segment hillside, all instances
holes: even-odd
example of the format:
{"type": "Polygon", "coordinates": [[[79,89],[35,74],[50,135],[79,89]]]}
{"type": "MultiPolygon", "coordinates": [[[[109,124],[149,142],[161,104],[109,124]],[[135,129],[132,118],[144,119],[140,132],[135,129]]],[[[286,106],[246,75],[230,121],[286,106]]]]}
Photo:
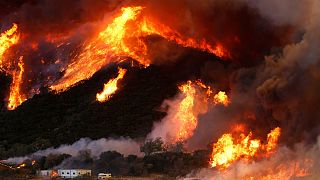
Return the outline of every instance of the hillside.
{"type": "Polygon", "coordinates": [[[164,100],[174,96],[177,92],[177,84],[192,78],[197,78],[201,76],[201,70],[206,62],[215,62],[215,57],[206,53],[195,51],[190,51],[181,57],[179,61],[165,65],[152,65],[147,68],[129,67],[130,62],[120,64],[120,66],[127,68],[128,72],[123,80],[120,84],[120,90],[108,101],[104,103],[97,102],[95,99],[96,93],[101,91],[104,83],[117,75],[117,65],[112,65],[98,72],[90,79],[82,82],[67,91],[57,94],[43,91],[40,95],[36,95],[25,102],[14,111],[2,110],[0,114],[0,156],[4,157],[14,155],[21,155],[52,146],[56,146],[67,143],[72,143],[83,137],[88,137],[95,139],[106,137],[112,137],[127,136],[133,138],[141,138],[146,136],[151,130],[154,121],[160,120],[166,114],[158,109],[164,100]],[[195,62],[194,59],[200,59],[195,62]]]}

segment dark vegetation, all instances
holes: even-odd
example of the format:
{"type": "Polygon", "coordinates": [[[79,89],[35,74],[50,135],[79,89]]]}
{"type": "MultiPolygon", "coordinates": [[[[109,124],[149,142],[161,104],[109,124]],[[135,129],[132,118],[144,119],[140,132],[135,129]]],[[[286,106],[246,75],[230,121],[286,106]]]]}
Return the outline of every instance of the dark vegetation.
{"type": "MultiPolygon", "coordinates": [[[[163,100],[174,96],[177,92],[177,84],[184,82],[189,79],[201,78],[205,80],[202,69],[209,65],[227,66],[227,64],[217,61],[215,57],[209,54],[193,50],[188,50],[187,53],[182,54],[179,61],[162,64],[152,65],[147,68],[131,67],[131,62],[125,62],[119,65],[128,69],[128,71],[123,81],[120,82],[120,88],[114,96],[108,101],[104,103],[100,103],[95,100],[96,93],[101,91],[105,82],[117,75],[117,65],[115,64],[98,72],[91,78],[78,84],[67,91],[57,94],[50,92],[43,88],[42,93],[33,97],[25,102],[15,110],[8,112],[4,107],[0,112],[0,159],[15,156],[20,156],[53,146],[56,147],[62,144],[72,143],[78,140],[82,137],[88,137],[92,139],[96,139],[104,137],[112,137],[127,136],[133,138],[144,138],[151,130],[154,121],[158,121],[165,116],[164,112],[158,111],[163,100]]],[[[9,86],[7,80],[11,80],[6,76],[2,76],[1,81],[1,87],[7,89],[3,85],[9,86]]],[[[4,100],[1,105],[5,104],[4,100]]]]}
{"type": "Polygon", "coordinates": [[[108,151],[101,153],[99,157],[92,157],[90,150],[79,151],[78,155],[74,157],[66,154],[50,154],[45,157],[38,157],[33,165],[31,159],[29,159],[24,161],[25,167],[20,169],[3,171],[0,170],[0,176],[9,177],[20,173],[32,176],[36,175],[37,170],[44,169],[61,169],[59,168],[68,169],[91,169],[93,175],[103,172],[112,174],[112,176],[147,176],[151,174],[164,174],[169,177],[184,176],[194,170],[206,167],[208,167],[208,162],[210,151],[206,150],[199,150],[192,153],[188,153],[179,148],[181,144],[178,143],[169,148],[164,146],[162,141],[159,138],[154,140],[148,140],[145,144],[141,146],[141,151],[150,153],[143,157],[139,157],[135,155],[128,155],[127,157],[115,151],[108,151]]]}

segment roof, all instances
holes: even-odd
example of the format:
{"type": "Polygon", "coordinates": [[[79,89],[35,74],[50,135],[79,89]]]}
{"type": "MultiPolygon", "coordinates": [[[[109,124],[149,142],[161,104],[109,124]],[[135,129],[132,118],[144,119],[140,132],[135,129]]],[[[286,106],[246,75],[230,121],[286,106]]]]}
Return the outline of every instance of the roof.
{"type": "Polygon", "coordinates": [[[13,169],[11,166],[4,163],[0,161],[0,170],[11,169],[13,169]]]}

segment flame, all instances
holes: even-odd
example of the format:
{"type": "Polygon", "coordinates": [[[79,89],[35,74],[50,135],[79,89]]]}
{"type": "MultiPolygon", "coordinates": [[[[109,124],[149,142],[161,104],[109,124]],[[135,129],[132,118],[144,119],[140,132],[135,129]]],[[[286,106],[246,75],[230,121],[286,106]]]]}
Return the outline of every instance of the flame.
{"type": "Polygon", "coordinates": [[[179,105],[177,115],[176,113],[175,119],[178,120],[180,125],[175,138],[178,141],[182,141],[187,139],[192,136],[193,132],[197,125],[197,120],[196,116],[193,111],[193,109],[195,98],[196,90],[191,81],[188,81],[187,83],[180,86],[179,89],[183,94],[185,96],[179,105]]]}
{"type": "Polygon", "coordinates": [[[186,83],[179,86],[179,90],[183,97],[178,104],[178,107],[175,109],[173,118],[171,119],[172,123],[177,124],[175,131],[171,138],[171,142],[185,141],[193,135],[193,133],[197,126],[198,122],[198,115],[206,112],[210,101],[208,101],[213,94],[213,92],[210,86],[206,85],[200,80],[194,81],[194,82],[189,80],[186,83]]]}
{"type": "Polygon", "coordinates": [[[63,91],[81,80],[90,78],[93,74],[104,66],[113,61],[122,61],[124,58],[129,57],[136,60],[145,67],[150,65],[151,61],[148,56],[148,47],[144,40],[148,35],[157,35],[174,42],[182,46],[195,48],[212,53],[220,57],[229,57],[228,51],[224,49],[222,45],[218,44],[215,46],[208,44],[206,40],[197,40],[189,37],[185,37],[178,32],[165,25],[150,19],[142,14],[144,8],[140,6],[134,7],[125,7],[121,9],[121,14],[112,20],[113,21],[100,31],[97,36],[84,45],[82,51],[73,61],[73,62],[66,67],[64,76],[61,79],[51,86],[51,90],[63,91]]]}
{"type": "Polygon", "coordinates": [[[225,106],[229,106],[228,105],[230,102],[228,97],[225,92],[221,91],[219,91],[213,98],[215,104],[221,104],[225,106]]]}
{"type": "Polygon", "coordinates": [[[17,24],[13,24],[13,26],[8,30],[0,34],[0,67],[2,70],[4,63],[4,57],[3,57],[5,53],[10,47],[18,42],[20,37],[18,33],[17,32],[18,27],[17,24]]]}
{"type": "Polygon", "coordinates": [[[280,128],[278,127],[271,131],[268,135],[267,144],[263,145],[259,139],[252,139],[252,135],[251,131],[246,137],[242,132],[238,138],[233,137],[231,133],[223,134],[213,146],[212,156],[210,161],[211,167],[216,167],[219,169],[223,170],[229,167],[231,164],[240,159],[247,161],[251,160],[253,157],[257,156],[258,151],[265,152],[268,156],[270,152],[274,151],[277,146],[278,139],[280,135],[280,128]]]}
{"type": "Polygon", "coordinates": [[[52,170],[51,175],[49,176],[54,177],[58,177],[59,175],[57,171],[56,170],[52,170]]]}
{"type": "Polygon", "coordinates": [[[312,173],[314,164],[314,160],[306,157],[291,158],[285,157],[285,162],[283,162],[283,159],[280,160],[276,158],[274,159],[266,159],[262,161],[256,161],[251,164],[246,164],[242,161],[232,168],[222,171],[215,172],[214,177],[208,179],[228,179],[251,180],[281,180],[304,179],[314,179],[312,173]]]}
{"type": "Polygon", "coordinates": [[[26,164],[24,163],[22,164],[17,167],[16,168],[16,169],[20,169],[21,168],[26,167],[26,164]]]}
{"type": "Polygon", "coordinates": [[[117,90],[118,89],[117,84],[119,80],[123,79],[124,76],[127,70],[126,69],[118,68],[118,76],[115,78],[108,81],[108,83],[104,84],[104,88],[102,92],[101,93],[97,93],[96,98],[99,102],[105,102],[109,100],[109,99],[117,90]]]}
{"type": "Polygon", "coordinates": [[[266,143],[265,149],[268,154],[273,153],[276,148],[281,131],[282,130],[278,127],[274,129],[267,135],[267,145],[266,143]]]}
{"type": "Polygon", "coordinates": [[[272,180],[274,179],[289,180],[293,178],[305,177],[311,174],[308,173],[308,168],[303,168],[299,162],[288,162],[290,163],[285,163],[281,164],[274,169],[271,170],[271,169],[268,170],[267,175],[263,175],[259,177],[259,179],[264,180],[272,180]]]}
{"type": "Polygon", "coordinates": [[[13,110],[27,99],[24,98],[24,96],[21,91],[21,86],[23,82],[24,65],[23,61],[23,57],[22,56],[19,58],[18,67],[19,65],[19,70],[14,71],[12,76],[13,80],[13,81],[10,87],[10,91],[8,103],[7,107],[9,110],[13,110]]]}

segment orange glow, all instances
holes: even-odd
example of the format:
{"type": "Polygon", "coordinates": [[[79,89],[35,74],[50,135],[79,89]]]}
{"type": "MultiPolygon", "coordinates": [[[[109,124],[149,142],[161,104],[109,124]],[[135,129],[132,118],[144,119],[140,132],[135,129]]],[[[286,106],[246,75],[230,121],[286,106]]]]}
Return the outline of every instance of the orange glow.
{"type": "Polygon", "coordinates": [[[230,102],[228,97],[225,92],[221,91],[219,91],[214,97],[213,99],[215,104],[221,104],[225,106],[227,106],[230,102]]]}
{"type": "Polygon", "coordinates": [[[16,169],[20,169],[21,168],[26,167],[26,164],[24,163],[22,164],[17,167],[16,168],[16,169]]]}
{"type": "Polygon", "coordinates": [[[146,37],[152,35],[158,35],[181,46],[194,48],[211,53],[223,58],[228,58],[230,56],[220,43],[215,46],[213,46],[207,43],[206,40],[197,40],[189,37],[185,37],[178,32],[165,25],[149,19],[142,14],[144,8],[140,6],[135,7],[125,7],[121,9],[121,14],[113,19],[111,23],[110,23],[100,31],[96,37],[86,43],[83,48],[81,53],[73,60],[73,62],[66,67],[64,76],[57,82],[51,86],[51,90],[63,91],[69,88],[69,87],[82,80],[90,78],[93,74],[109,63],[113,61],[119,62],[129,57],[136,60],[145,67],[150,65],[151,63],[150,57],[148,57],[148,48],[145,42],[146,37]]]}
{"type": "Polygon", "coordinates": [[[7,108],[10,110],[13,110],[23,102],[27,99],[24,98],[24,96],[21,91],[21,86],[23,82],[24,65],[23,61],[23,57],[22,56],[19,58],[18,67],[19,65],[19,70],[14,71],[12,75],[12,78],[13,80],[10,86],[10,92],[9,97],[8,104],[7,108]]]}
{"type": "Polygon", "coordinates": [[[274,150],[277,146],[278,139],[280,135],[280,128],[277,127],[269,133],[268,138],[268,143],[264,146],[259,139],[252,139],[252,135],[251,131],[248,135],[242,133],[237,137],[233,137],[233,135],[228,133],[227,134],[223,134],[213,146],[212,156],[210,161],[211,167],[216,167],[219,169],[223,170],[229,167],[231,164],[240,159],[248,161],[255,157],[259,151],[261,152],[265,151],[267,153],[274,150]],[[269,135],[273,137],[269,139],[269,135]]]}
{"type": "Polygon", "coordinates": [[[59,175],[57,171],[56,170],[52,170],[51,175],[49,176],[54,177],[58,177],[59,175]]]}
{"type": "Polygon", "coordinates": [[[270,154],[271,153],[273,153],[276,148],[276,147],[278,143],[279,138],[281,131],[282,130],[278,127],[274,129],[267,135],[267,143],[265,147],[266,152],[270,154]]]}
{"type": "Polygon", "coordinates": [[[265,174],[267,175],[258,175],[257,178],[263,180],[272,180],[274,179],[289,180],[293,178],[299,178],[306,177],[310,175],[311,175],[309,171],[312,167],[314,163],[313,160],[309,159],[303,159],[301,160],[289,160],[285,163],[282,163],[273,168],[267,168],[266,166],[265,174]]]}
{"type": "Polygon", "coordinates": [[[3,68],[4,63],[4,57],[3,57],[5,53],[11,46],[15,44],[19,41],[19,37],[20,37],[17,31],[18,27],[17,24],[13,24],[13,26],[8,30],[0,34],[0,68],[3,68]]]}
{"type": "Polygon", "coordinates": [[[119,80],[123,79],[124,76],[127,70],[125,69],[119,68],[118,71],[118,76],[115,78],[108,81],[108,83],[104,84],[104,88],[102,92],[101,93],[97,93],[96,97],[99,102],[105,102],[109,100],[109,99],[117,90],[118,89],[117,84],[119,80]]]}
{"type": "Polygon", "coordinates": [[[207,112],[207,109],[210,102],[208,101],[212,96],[213,92],[211,89],[211,87],[205,84],[201,80],[191,81],[190,80],[183,84],[178,87],[183,98],[178,102],[177,107],[174,111],[171,121],[176,125],[176,129],[174,130],[174,134],[170,134],[171,142],[172,143],[179,141],[184,141],[190,138],[193,134],[198,124],[198,115],[207,112]]]}
{"type": "Polygon", "coordinates": [[[180,86],[179,88],[181,92],[185,96],[181,102],[180,102],[177,114],[176,113],[175,119],[180,122],[176,122],[180,125],[176,136],[176,138],[175,136],[176,141],[182,141],[187,139],[192,136],[193,132],[195,129],[197,125],[197,118],[193,111],[193,109],[195,98],[196,90],[191,81],[188,81],[187,83],[180,86]]]}
{"type": "Polygon", "coordinates": [[[255,180],[281,180],[304,179],[315,179],[312,173],[314,164],[314,160],[307,158],[300,158],[296,159],[288,158],[279,161],[274,159],[261,161],[255,161],[255,163],[250,164],[246,164],[240,163],[236,166],[232,168],[220,171],[216,174],[220,177],[211,179],[224,179],[255,180]],[[235,179],[234,175],[235,170],[237,174],[235,179]]]}

